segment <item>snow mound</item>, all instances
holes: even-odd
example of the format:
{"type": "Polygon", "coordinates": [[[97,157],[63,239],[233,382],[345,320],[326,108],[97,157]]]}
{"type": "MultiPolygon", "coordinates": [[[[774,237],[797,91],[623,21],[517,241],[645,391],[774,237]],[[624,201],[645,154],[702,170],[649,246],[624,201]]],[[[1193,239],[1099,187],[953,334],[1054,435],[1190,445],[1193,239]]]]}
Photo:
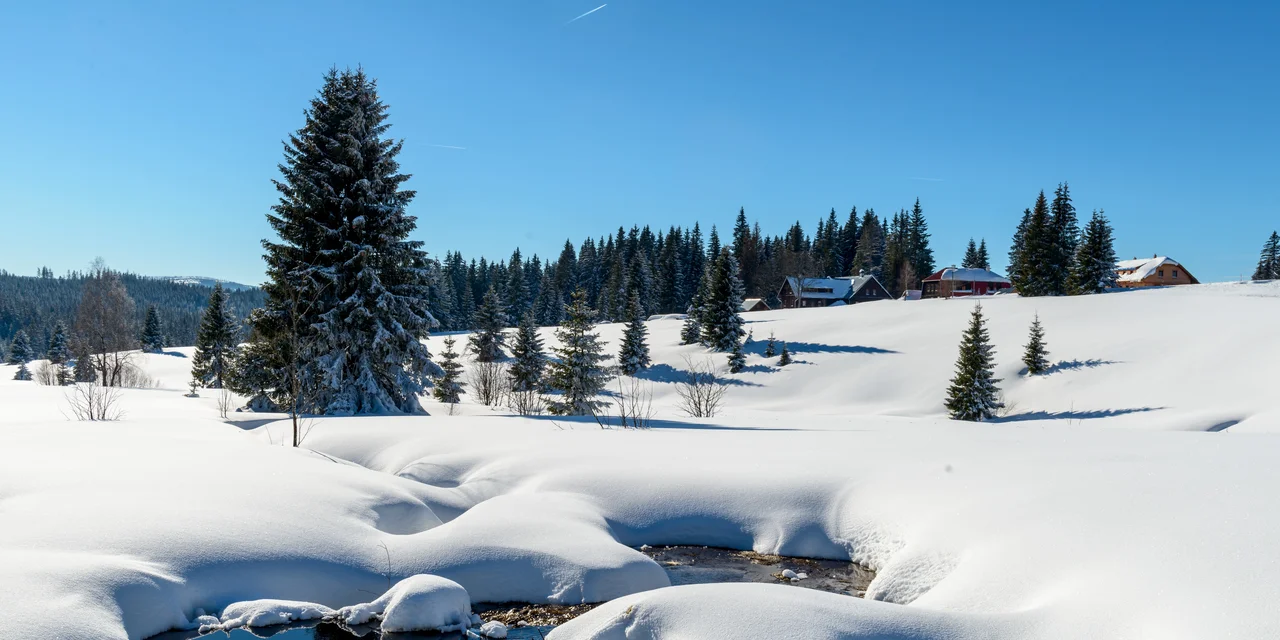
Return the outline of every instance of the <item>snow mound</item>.
{"type": "Polygon", "coordinates": [[[242,627],[260,627],[291,623],[290,622],[322,619],[335,613],[333,609],[319,604],[295,601],[266,599],[234,603],[223,610],[219,624],[202,625],[199,632],[204,633],[219,630],[227,630],[242,627]]]}
{"type": "Polygon", "coordinates": [[[337,612],[337,616],[348,625],[366,624],[377,618],[381,619],[382,632],[435,631],[444,632],[460,631],[467,628],[471,621],[470,597],[465,589],[455,582],[438,576],[420,574],[402,580],[373,602],[344,607],[337,612]]]}
{"type": "Polygon", "coordinates": [[[809,640],[965,640],[969,639],[1000,640],[1028,637],[1029,619],[935,612],[806,589],[759,583],[717,583],[713,584],[677,586],[632,595],[605,604],[551,631],[547,640],[647,640],[666,637],[695,638],[732,638],[739,640],[791,638],[809,640]]]}
{"type": "Polygon", "coordinates": [[[508,627],[500,621],[489,621],[480,626],[479,633],[482,637],[498,639],[506,639],[508,632],[508,627]]]}

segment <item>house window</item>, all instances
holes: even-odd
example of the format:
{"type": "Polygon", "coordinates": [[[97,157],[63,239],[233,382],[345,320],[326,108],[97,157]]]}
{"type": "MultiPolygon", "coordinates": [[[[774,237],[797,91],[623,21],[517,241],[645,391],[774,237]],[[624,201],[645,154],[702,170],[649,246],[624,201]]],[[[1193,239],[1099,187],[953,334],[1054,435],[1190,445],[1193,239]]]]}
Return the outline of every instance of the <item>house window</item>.
{"type": "Polygon", "coordinates": [[[1159,269],[1161,270],[1158,270],[1158,275],[1161,279],[1162,278],[1164,277],[1164,273],[1163,269],[1159,269]]]}
{"type": "Polygon", "coordinates": [[[1178,277],[1178,272],[1175,268],[1173,271],[1172,269],[1172,277],[1173,279],[1177,279],[1178,277]]]}

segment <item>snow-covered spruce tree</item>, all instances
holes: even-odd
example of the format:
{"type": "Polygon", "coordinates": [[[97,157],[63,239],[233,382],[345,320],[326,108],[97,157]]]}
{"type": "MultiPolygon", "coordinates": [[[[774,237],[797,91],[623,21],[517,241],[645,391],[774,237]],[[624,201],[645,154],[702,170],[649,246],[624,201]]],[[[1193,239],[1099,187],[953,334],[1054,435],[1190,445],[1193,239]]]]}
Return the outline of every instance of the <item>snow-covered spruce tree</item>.
{"type": "Polygon", "coordinates": [[[980,241],[977,251],[977,261],[976,268],[987,270],[991,269],[989,253],[985,243],[985,238],[980,240],[980,241]]]}
{"type": "Polygon", "coordinates": [[[491,286],[485,294],[481,305],[474,315],[475,330],[469,338],[469,348],[475,355],[477,361],[487,363],[502,359],[505,355],[503,349],[505,341],[503,330],[508,323],[505,306],[495,289],[491,286]]]}
{"type": "Polygon", "coordinates": [[[702,314],[702,302],[700,294],[695,296],[688,309],[687,314],[681,329],[680,338],[680,344],[684,345],[695,344],[700,342],[702,335],[702,327],[700,319],[702,314]]]}
{"type": "Polygon", "coordinates": [[[767,341],[765,349],[763,353],[764,357],[773,357],[777,354],[776,347],[776,341],[774,335],[771,333],[767,341]]]}
{"type": "Polygon", "coordinates": [[[978,264],[979,260],[977,246],[974,240],[970,238],[960,266],[963,268],[978,268],[978,264]]]}
{"type": "Polygon", "coordinates": [[[458,353],[454,350],[455,340],[451,337],[446,337],[443,341],[444,347],[439,364],[442,373],[434,379],[433,397],[440,402],[451,404],[459,403],[463,385],[461,378],[462,365],[458,361],[458,353]]]}
{"type": "Polygon", "coordinates": [[[745,367],[745,356],[743,352],[741,342],[732,348],[728,357],[728,365],[730,373],[740,373],[745,367]]]}
{"type": "Polygon", "coordinates": [[[1099,293],[1116,286],[1117,278],[1116,268],[1117,258],[1113,244],[1112,229],[1103,211],[1094,211],[1084,230],[1080,244],[1076,254],[1069,280],[1069,291],[1074,295],[1099,293]]]}
{"type": "Polygon", "coordinates": [[[97,372],[93,364],[91,356],[87,354],[81,354],[76,357],[72,373],[74,382],[80,382],[91,383],[98,380],[97,372]]]}
{"type": "Polygon", "coordinates": [[[215,286],[203,315],[197,335],[196,348],[192,360],[192,376],[202,387],[220,389],[225,386],[225,380],[235,358],[238,344],[238,328],[236,320],[227,307],[227,298],[220,282],[215,286]]]}
{"type": "Polygon", "coordinates": [[[165,345],[165,338],[157,309],[155,305],[148,306],[145,318],[144,327],[140,340],[142,351],[148,353],[161,353],[165,345]]]}
{"type": "Polygon", "coordinates": [[[269,297],[262,313],[255,315],[259,339],[269,341],[279,356],[271,369],[275,390],[298,388],[296,406],[302,410],[330,414],[421,412],[418,397],[437,370],[423,341],[436,321],[428,309],[430,277],[422,241],[408,240],[417,220],[404,212],[415,192],[401,188],[410,176],[399,172],[397,158],[403,143],[387,137],[387,107],[378,96],[376,82],[361,70],[331,70],[305,112],[305,124],[286,141],[281,179],[275,182],[281,198],[267,218],[281,241],[265,243],[269,281],[264,287],[269,297]]]}
{"type": "Polygon", "coordinates": [[[32,375],[27,366],[27,362],[21,362],[14,376],[14,380],[24,381],[28,381],[32,380],[32,375]]]}
{"type": "Polygon", "coordinates": [[[971,321],[962,339],[955,375],[949,387],[945,404],[952,419],[968,421],[980,421],[992,418],[1003,405],[999,399],[998,379],[994,378],[993,369],[994,350],[990,344],[981,304],[976,304],[971,315],[971,321]]]}
{"type": "Polygon", "coordinates": [[[512,348],[513,361],[508,371],[512,391],[528,391],[540,389],[543,385],[543,376],[546,366],[546,359],[542,341],[539,335],[532,310],[525,314],[517,330],[512,348]]]}
{"type": "Polygon", "coordinates": [[[703,342],[717,351],[729,352],[741,344],[745,334],[744,321],[740,313],[742,304],[743,286],[738,274],[738,263],[727,250],[723,248],[713,264],[705,306],[706,310],[702,326],[703,342]]]}
{"type": "Polygon", "coordinates": [[[638,294],[632,293],[627,311],[630,318],[624,330],[620,352],[618,356],[618,364],[620,372],[631,377],[641,370],[648,368],[651,363],[649,348],[647,344],[647,330],[638,294]]]}
{"type": "Polygon", "coordinates": [[[778,362],[778,366],[786,366],[792,363],[792,359],[786,343],[784,340],[778,362]]]}
{"type": "Polygon", "coordinates": [[[1280,235],[1274,230],[1262,249],[1257,267],[1252,277],[1253,280],[1269,280],[1280,279],[1280,235]]]}
{"type": "Polygon", "coordinates": [[[33,349],[28,334],[23,330],[19,330],[15,335],[10,345],[7,362],[7,364],[14,365],[21,365],[34,359],[33,349]]]}
{"type": "Polygon", "coordinates": [[[559,360],[550,363],[549,388],[560,394],[550,400],[548,408],[550,412],[557,415],[593,415],[607,403],[595,399],[608,382],[610,375],[602,363],[606,359],[597,334],[593,330],[596,312],[588,306],[586,291],[579,289],[573,293],[571,304],[565,310],[566,317],[555,333],[560,345],[553,350],[559,360]]]}
{"type": "Polygon", "coordinates": [[[1024,350],[1023,361],[1030,375],[1037,375],[1045,372],[1049,366],[1047,349],[1044,340],[1044,332],[1037,313],[1030,327],[1029,340],[1024,350]]]}
{"type": "Polygon", "coordinates": [[[72,359],[70,344],[67,328],[60,319],[55,325],[53,332],[50,337],[46,351],[46,356],[51,364],[60,365],[64,364],[72,359]]]}

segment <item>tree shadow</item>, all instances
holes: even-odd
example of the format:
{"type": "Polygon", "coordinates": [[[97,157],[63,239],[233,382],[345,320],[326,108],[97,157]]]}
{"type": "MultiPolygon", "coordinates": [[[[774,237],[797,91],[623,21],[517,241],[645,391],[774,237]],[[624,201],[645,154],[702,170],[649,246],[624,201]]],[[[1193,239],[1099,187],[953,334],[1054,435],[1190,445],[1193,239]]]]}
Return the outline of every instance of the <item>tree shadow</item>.
{"type": "MultiPolygon", "coordinates": [[[[655,419],[650,420],[650,429],[676,429],[699,430],[740,431],[818,431],[814,429],[775,427],[740,427],[728,425],[687,422],[676,419],[655,419]]],[[[592,416],[569,416],[535,415],[522,416],[513,414],[496,414],[500,417],[519,418],[550,422],[554,424],[571,423],[595,426],[603,421],[609,428],[618,429],[616,415],[609,415],[606,410],[600,414],[599,420],[592,416]]]]}
{"type": "Polygon", "coordinates": [[[1056,412],[1038,411],[1026,412],[1018,414],[990,419],[989,422],[1011,422],[1064,419],[1071,420],[1099,419],[1123,415],[1159,411],[1166,407],[1139,407],[1137,408],[1113,409],[1086,411],[1068,411],[1056,412]]]}
{"type": "Polygon", "coordinates": [[[155,355],[163,355],[176,357],[183,358],[187,358],[187,355],[180,352],[174,351],[161,351],[155,355]]]}
{"type": "MultiPolygon", "coordinates": [[[[678,383],[687,379],[688,371],[676,368],[668,364],[659,363],[637,372],[634,377],[654,382],[667,383],[678,383]]],[[[716,376],[716,382],[730,386],[758,387],[763,385],[753,382],[720,376],[716,376]]],[[[707,355],[712,358],[712,353],[707,355]]],[[[745,369],[750,370],[751,366],[745,369]]]]}
{"type": "Polygon", "coordinates": [[[1073,360],[1057,362],[1049,366],[1041,375],[1049,375],[1060,372],[1101,367],[1106,365],[1121,364],[1117,361],[1096,359],[1082,360],[1077,359],[1073,360]]]}
{"type": "MultiPolygon", "coordinates": [[[[788,351],[793,355],[803,353],[838,353],[861,354],[898,354],[898,351],[858,345],[835,345],[820,343],[785,341],[788,351]]],[[[764,356],[768,340],[757,338],[750,344],[744,346],[744,353],[764,356]]],[[[775,357],[780,354],[784,340],[775,338],[775,357]]]]}

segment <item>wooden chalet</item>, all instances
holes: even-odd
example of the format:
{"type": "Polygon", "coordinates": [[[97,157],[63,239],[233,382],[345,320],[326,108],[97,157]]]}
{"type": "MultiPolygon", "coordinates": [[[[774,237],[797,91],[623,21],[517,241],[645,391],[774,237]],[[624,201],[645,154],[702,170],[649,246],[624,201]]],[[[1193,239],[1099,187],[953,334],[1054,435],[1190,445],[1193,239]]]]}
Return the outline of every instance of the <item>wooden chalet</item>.
{"type": "Polygon", "coordinates": [[[923,279],[920,297],[924,299],[935,298],[966,297],[976,295],[988,295],[1012,290],[1012,284],[1010,280],[992,271],[981,269],[947,267],[923,279]]]}
{"type": "Polygon", "coordinates": [[[1164,256],[1154,256],[1150,259],[1137,259],[1121,261],[1117,264],[1117,283],[1119,287],[1130,288],[1199,284],[1198,280],[1176,261],[1164,256]]]}
{"type": "Polygon", "coordinates": [[[873,275],[861,275],[857,276],[811,278],[786,277],[778,294],[782,308],[800,308],[825,307],[837,304],[850,304],[891,299],[886,289],[873,275]]]}

